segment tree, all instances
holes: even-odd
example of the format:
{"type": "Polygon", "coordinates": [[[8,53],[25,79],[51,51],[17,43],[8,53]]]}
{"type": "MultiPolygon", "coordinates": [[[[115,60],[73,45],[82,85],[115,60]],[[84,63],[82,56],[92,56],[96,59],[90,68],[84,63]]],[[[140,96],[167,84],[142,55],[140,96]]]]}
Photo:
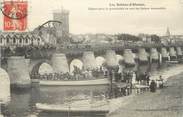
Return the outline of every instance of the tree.
{"type": "Polygon", "coordinates": [[[129,41],[141,41],[142,39],[136,36],[128,34],[118,34],[117,37],[118,40],[129,41]]]}
{"type": "Polygon", "coordinates": [[[156,43],[160,43],[161,41],[159,36],[155,35],[151,35],[151,40],[156,43]]]}

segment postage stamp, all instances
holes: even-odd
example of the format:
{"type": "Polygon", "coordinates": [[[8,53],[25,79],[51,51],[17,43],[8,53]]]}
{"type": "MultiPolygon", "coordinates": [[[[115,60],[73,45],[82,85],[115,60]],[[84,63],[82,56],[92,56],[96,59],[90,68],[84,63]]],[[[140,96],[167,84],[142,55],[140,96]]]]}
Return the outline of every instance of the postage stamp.
{"type": "Polygon", "coordinates": [[[25,31],[27,27],[27,18],[28,2],[26,1],[22,1],[16,0],[18,1],[5,1],[4,0],[3,5],[4,3],[2,12],[4,16],[4,31],[25,31]]]}

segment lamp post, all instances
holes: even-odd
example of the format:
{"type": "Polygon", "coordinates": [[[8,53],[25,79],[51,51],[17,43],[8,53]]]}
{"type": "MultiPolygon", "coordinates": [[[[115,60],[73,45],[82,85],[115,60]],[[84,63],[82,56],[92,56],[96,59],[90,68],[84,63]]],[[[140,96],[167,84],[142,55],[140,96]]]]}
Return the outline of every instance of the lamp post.
{"type": "Polygon", "coordinates": [[[119,67],[117,66],[107,66],[109,79],[110,81],[110,88],[109,97],[110,99],[113,98],[114,94],[113,89],[113,82],[115,79],[115,73],[118,71],[119,67]]]}

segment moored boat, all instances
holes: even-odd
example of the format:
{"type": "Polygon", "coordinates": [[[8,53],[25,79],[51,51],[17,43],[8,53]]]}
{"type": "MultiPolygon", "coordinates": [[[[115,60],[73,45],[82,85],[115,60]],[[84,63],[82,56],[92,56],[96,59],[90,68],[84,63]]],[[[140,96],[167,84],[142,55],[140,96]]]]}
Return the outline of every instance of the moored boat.
{"type": "Polygon", "coordinates": [[[72,113],[83,112],[88,113],[86,112],[103,113],[108,113],[109,111],[109,105],[107,101],[105,100],[98,101],[93,103],[91,103],[91,100],[83,100],[81,101],[77,101],[70,103],[57,105],[55,104],[50,104],[36,103],[36,107],[39,111],[44,112],[60,112],[62,113],[67,112],[72,113]]]}
{"type": "Polygon", "coordinates": [[[41,86],[85,86],[100,85],[109,85],[110,83],[108,79],[109,78],[103,78],[101,79],[84,80],[65,80],[67,81],[61,80],[56,81],[58,80],[39,80],[40,87],[41,86]]]}
{"type": "Polygon", "coordinates": [[[179,63],[179,61],[177,60],[172,60],[170,61],[166,61],[166,63],[175,64],[179,63]]]}

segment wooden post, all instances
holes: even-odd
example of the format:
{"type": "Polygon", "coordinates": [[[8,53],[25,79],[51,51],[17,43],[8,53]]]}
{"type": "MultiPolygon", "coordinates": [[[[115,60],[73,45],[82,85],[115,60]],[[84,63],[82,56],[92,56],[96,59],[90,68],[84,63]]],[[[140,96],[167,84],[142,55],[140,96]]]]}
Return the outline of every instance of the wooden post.
{"type": "Polygon", "coordinates": [[[110,84],[110,98],[114,97],[113,96],[113,83],[112,70],[109,71],[110,84]]]}
{"type": "Polygon", "coordinates": [[[150,63],[151,65],[152,61],[151,53],[149,57],[150,57],[150,63]]]}
{"type": "Polygon", "coordinates": [[[162,61],[162,56],[159,52],[159,62],[161,65],[162,61]]]}

